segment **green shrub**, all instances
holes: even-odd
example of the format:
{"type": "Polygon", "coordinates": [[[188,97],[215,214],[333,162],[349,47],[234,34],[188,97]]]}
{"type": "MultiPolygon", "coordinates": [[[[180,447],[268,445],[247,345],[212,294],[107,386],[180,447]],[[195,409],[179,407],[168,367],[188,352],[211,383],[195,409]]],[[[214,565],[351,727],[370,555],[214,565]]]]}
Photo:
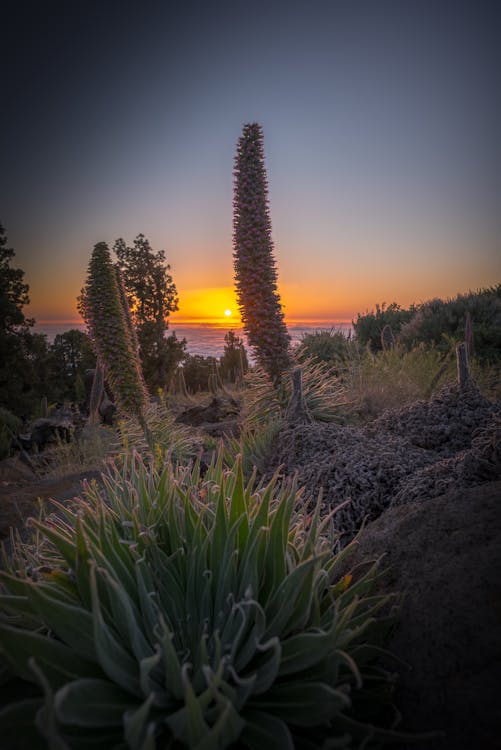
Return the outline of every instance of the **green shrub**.
{"type": "Polygon", "coordinates": [[[176,423],[173,412],[162,402],[151,402],[144,410],[142,423],[133,417],[124,417],[118,424],[119,439],[115,447],[117,452],[129,454],[137,452],[149,461],[152,453],[154,462],[157,467],[162,467],[167,459],[176,463],[193,461],[202,448],[202,437],[191,428],[183,424],[176,423]],[[148,436],[148,441],[145,435],[145,425],[148,436]]]}
{"type": "Polygon", "coordinates": [[[22,425],[22,421],[8,410],[0,406],[0,459],[8,457],[11,452],[13,437],[17,435],[21,429],[22,425]]]}
{"type": "Polygon", "coordinates": [[[301,361],[311,358],[315,362],[322,362],[334,365],[344,365],[349,355],[350,350],[354,345],[352,341],[346,337],[342,331],[332,330],[320,330],[305,334],[302,337],[299,346],[296,351],[296,357],[301,361]]]}
{"type": "Polygon", "coordinates": [[[0,731],[7,746],[80,750],[86,748],[143,750],[189,748],[200,750],[231,748],[309,750],[321,747],[380,747],[380,742],[395,736],[393,731],[374,728],[391,700],[391,679],[375,663],[383,636],[392,620],[387,597],[370,594],[377,575],[375,566],[355,580],[337,573],[341,556],[332,557],[332,543],[327,534],[329,519],[319,522],[319,510],[307,519],[296,508],[300,496],[293,482],[276,489],[276,479],[260,490],[244,482],[240,461],[229,471],[223,471],[221,455],[201,480],[198,468],[156,471],[138,459],[106,476],[104,497],[94,483],[74,510],[58,505],[58,516],[33,522],[36,535],[31,544],[16,543],[0,579],[0,651],[13,674],[31,688],[22,698],[7,686],[8,704],[0,712],[0,731]]]}
{"type": "Polygon", "coordinates": [[[465,339],[465,329],[468,312],[470,316],[475,356],[483,363],[501,361],[501,283],[492,287],[462,294],[448,300],[434,299],[418,305],[411,305],[409,309],[402,309],[397,303],[376,305],[376,311],[367,312],[363,315],[358,314],[357,320],[353,322],[356,340],[362,348],[369,345],[373,352],[381,350],[381,333],[385,325],[389,324],[398,341],[408,349],[412,348],[421,343],[448,351],[451,339],[456,343],[465,339]]]}
{"type": "Polygon", "coordinates": [[[394,335],[398,334],[404,324],[410,321],[414,314],[416,307],[412,306],[408,310],[400,308],[402,307],[394,302],[389,305],[383,302],[381,305],[377,304],[375,311],[367,311],[363,314],[357,313],[357,320],[352,322],[357,343],[362,347],[368,347],[374,352],[382,350],[381,334],[386,325],[390,326],[394,335]]]}
{"type": "Polygon", "coordinates": [[[453,347],[448,353],[444,353],[433,347],[427,347],[422,344],[408,351],[401,345],[397,344],[394,349],[373,353],[367,350],[358,351],[354,349],[342,377],[346,392],[347,403],[346,416],[348,421],[365,421],[376,417],[386,410],[399,408],[418,399],[426,399],[447,382],[456,380],[456,368],[455,353],[453,347]]]}
{"type": "Polygon", "coordinates": [[[419,306],[412,318],[401,330],[400,339],[402,343],[409,347],[421,342],[447,350],[451,339],[455,342],[463,341],[465,337],[465,329],[468,312],[470,316],[473,339],[473,349],[476,356],[482,363],[501,361],[501,283],[494,287],[456,296],[455,298],[444,301],[439,299],[429,301],[419,306]]]}

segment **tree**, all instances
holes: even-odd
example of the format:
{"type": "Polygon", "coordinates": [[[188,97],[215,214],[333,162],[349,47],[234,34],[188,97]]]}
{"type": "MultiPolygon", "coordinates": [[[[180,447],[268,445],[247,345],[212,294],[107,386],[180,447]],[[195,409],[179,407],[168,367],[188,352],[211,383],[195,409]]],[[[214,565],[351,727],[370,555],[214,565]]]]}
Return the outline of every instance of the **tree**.
{"type": "Polygon", "coordinates": [[[52,400],[77,402],[80,398],[78,383],[83,383],[86,371],[96,367],[96,357],[92,349],[91,341],[88,335],[77,329],[72,329],[56,336],[50,350],[50,383],[51,387],[46,395],[52,400]]]}
{"type": "Polygon", "coordinates": [[[135,239],[132,247],[127,246],[124,240],[120,238],[115,243],[114,248],[117,258],[117,265],[121,272],[139,344],[139,348],[145,380],[152,392],[165,386],[170,376],[184,357],[186,345],[185,339],[179,341],[174,334],[167,338],[168,320],[169,314],[178,309],[177,289],[170,274],[170,265],[165,263],[165,251],[154,252],[147,238],[140,233],[135,239]]]}
{"type": "Polygon", "coordinates": [[[267,180],[264,162],[263,133],[259,123],[244,124],[242,135],[237,144],[234,173],[234,262],[237,296],[244,329],[257,360],[277,385],[284,371],[290,366],[291,360],[289,352],[290,338],[287,332],[277,287],[277,272],[273,252],[267,190],[267,180]]]}
{"type": "Polygon", "coordinates": [[[29,304],[29,286],[24,281],[24,270],[9,267],[16,252],[11,248],[6,247],[7,239],[3,225],[0,222],[0,332],[6,335],[13,334],[20,335],[27,332],[34,324],[34,319],[25,319],[23,307],[29,304]]]}
{"type": "Polygon", "coordinates": [[[208,390],[209,379],[212,374],[216,372],[217,366],[217,359],[211,356],[195,355],[191,355],[187,354],[184,359],[182,370],[187,390],[192,393],[208,390]]]}
{"type": "Polygon", "coordinates": [[[119,408],[126,413],[142,418],[148,397],[142,374],[137,343],[132,335],[128,309],[123,303],[119,277],[116,269],[112,262],[108,246],[103,242],[95,245],[89,265],[87,280],[79,301],[79,309],[87,324],[100,366],[104,367],[107,379],[119,408]]]}
{"type": "Polygon", "coordinates": [[[29,286],[24,280],[24,271],[10,266],[16,252],[7,246],[7,239],[4,228],[0,223],[0,405],[19,416],[29,416],[41,394],[47,386],[47,357],[48,347],[46,337],[41,334],[35,334],[30,331],[35,321],[25,317],[23,308],[29,304],[29,286]]]}
{"type": "Polygon", "coordinates": [[[224,337],[225,344],[223,356],[220,359],[220,370],[222,379],[228,381],[235,382],[243,376],[248,369],[248,361],[246,351],[244,345],[243,340],[236,336],[234,331],[230,330],[224,337]]]}

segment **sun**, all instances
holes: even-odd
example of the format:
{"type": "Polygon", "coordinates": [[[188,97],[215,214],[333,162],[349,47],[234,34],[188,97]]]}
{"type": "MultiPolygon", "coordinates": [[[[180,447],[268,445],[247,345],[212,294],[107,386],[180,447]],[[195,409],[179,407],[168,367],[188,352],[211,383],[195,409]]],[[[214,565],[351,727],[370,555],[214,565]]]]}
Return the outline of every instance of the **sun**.
{"type": "Polygon", "coordinates": [[[229,309],[225,309],[224,314],[226,317],[230,317],[232,315],[232,311],[229,309]]]}

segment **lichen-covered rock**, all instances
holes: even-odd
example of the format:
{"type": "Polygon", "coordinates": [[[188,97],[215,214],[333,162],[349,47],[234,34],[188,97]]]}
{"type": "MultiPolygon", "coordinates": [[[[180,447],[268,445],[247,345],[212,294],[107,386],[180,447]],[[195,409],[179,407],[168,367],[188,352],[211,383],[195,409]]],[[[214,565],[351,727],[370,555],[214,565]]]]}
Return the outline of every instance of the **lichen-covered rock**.
{"type": "Polygon", "coordinates": [[[382,431],[404,437],[414,446],[438,452],[447,457],[470,447],[475,430],[484,427],[493,413],[501,413],[500,404],[494,404],[484,397],[472,382],[467,387],[462,389],[456,384],[449,385],[440,390],[427,401],[421,400],[399,410],[386,411],[367,428],[369,434],[375,434],[382,431]]]}
{"type": "Polygon", "coordinates": [[[420,401],[399,410],[389,411],[365,427],[340,426],[333,424],[289,425],[280,432],[270,455],[268,474],[281,464],[284,475],[290,476],[297,472],[299,484],[305,487],[307,502],[314,504],[321,490],[323,497],[322,513],[326,513],[345,501],[350,501],[335,515],[334,524],[341,534],[341,546],[350,541],[365,521],[374,520],[388,507],[435,497],[454,487],[468,487],[501,477],[500,433],[501,407],[483,397],[472,383],[467,389],[460,390],[456,385],[445,388],[428,401],[420,401]]]}

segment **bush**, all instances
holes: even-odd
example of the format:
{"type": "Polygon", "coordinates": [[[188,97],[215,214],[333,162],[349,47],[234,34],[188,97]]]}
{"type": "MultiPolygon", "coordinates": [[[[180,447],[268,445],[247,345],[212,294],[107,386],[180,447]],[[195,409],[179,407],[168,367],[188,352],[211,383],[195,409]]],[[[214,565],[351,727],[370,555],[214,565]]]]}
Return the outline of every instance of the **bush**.
{"type": "Polygon", "coordinates": [[[22,425],[22,421],[8,410],[0,406],[0,459],[6,458],[10,455],[11,451],[13,437],[17,435],[21,429],[22,425]]]}
{"type": "Polygon", "coordinates": [[[369,594],[377,575],[375,566],[356,580],[337,574],[341,556],[332,557],[332,540],[326,536],[329,521],[319,522],[319,509],[307,520],[295,508],[300,496],[293,482],[276,489],[276,480],[258,490],[244,483],[240,462],[224,473],[221,456],[201,480],[197,466],[191,471],[166,467],[160,474],[136,459],[121,472],[111,470],[105,481],[105,498],[96,485],[90,486],[74,511],[58,505],[58,516],[33,522],[37,535],[30,546],[17,541],[2,580],[0,648],[10,671],[31,688],[21,700],[7,685],[8,703],[0,712],[0,729],[4,742],[35,749],[46,746],[40,735],[47,739],[51,748],[128,748],[138,750],[161,748],[265,748],[313,750],[329,738],[329,747],[380,746],[376,741],[395,734],[373,728],[390,700],[391,680],[373,663],[392,617],[385,609],[389,597],[369,594]]]}
{"type": "Polygon", "coordinates": [[[357,321],[353,322],[356,340],[361,347],[369,345],[373,353],[381,350],[381,334],[385,325],[389,325],[400,343],[405,346],[408,350],[421,343],[436,347],[445,352],[450,348],[452,342],[464,341],[467,312],[470,314],[473,333],[474,353],[482,363],[501,361],[501,284],[492,287],[457,295],[455,298],[444,300],[436,299],[417,305],[412,305],[407,310],[394,303],[386,307],[384,303],[380,306],[376,304],[376,312],[367,312],[363,315],[358,314],[357,321]]]}
{"type": "Polygon", "coordinates": [[[464,294],[445,301],[437,299],[425,303],[418,308],[410,321],[401,330],[400,339],[403,344],[410,347],[420,342],[436,346],[445,351],[450,347],[451,340],[455,342],[464,341],[466,317],[470,312],[473,335],[473,343],[475,356],[482,362],[501,361],[501,284],[494,287],[464,294]]]}
{"type": "Polygon", "coordinates": [[[427,347],[422,344],[408,351],[398,343],[395,348],[374,354],[367,350],[359,352],[353,351],[343,375],[348,404],[348,421],[365,421],[376,417],[388,409],[397,409],[416,400],[429,398],[433,393],[447,382],[456,379],[456,365],[454,348],[445,354],[434,347],[427,347]]]}
{"type": "Polygon", "coordinates": [[[303,335],[295,353],[298,360],[303,361],[309,359],[316,363],[321,362],[336,366],[343,366],[349,356],[349,352],[354,345],[352,341],[346,337],[342,331],[332,330],[320,330],[309,333],[303,335]]]}
{"type": "MultiPolygon", "coordinates": [[[[245,382],[243,418],[245,427],[260,429],[270,421],[277,421],[284,417],[292,395],[291,378],[290,373],[284,373],[280,388],[276,388],[262,368],[256,366],[246,375],[245,382]]],[[[296,364],[302,367],[302,383],[305,402],[314,419],[318,421],[327,422],[339,420],[341,407],[346,404],[346,395],[344,386],[331,367],[322,362],[316,363],[309,359],[300,361],[296,358],[296,364]]]]}
{"type": "Polygon", "coordinates": [[[367,311],[362,315],[357,313],[357,320],[352,322],[357,343],[362,347],[369,347],[374,352],[382,350],[381,335],[384,328],[387,324],[391,327],[393,334],[397,334],[401,329],[404,324],[411,320],[416,309],[413,305],[409,310],[402,309],[397,303],[394,302],[387,306],[383,301],[382,305],[376,304],[376,310],[371,312],[367,311]]]}

